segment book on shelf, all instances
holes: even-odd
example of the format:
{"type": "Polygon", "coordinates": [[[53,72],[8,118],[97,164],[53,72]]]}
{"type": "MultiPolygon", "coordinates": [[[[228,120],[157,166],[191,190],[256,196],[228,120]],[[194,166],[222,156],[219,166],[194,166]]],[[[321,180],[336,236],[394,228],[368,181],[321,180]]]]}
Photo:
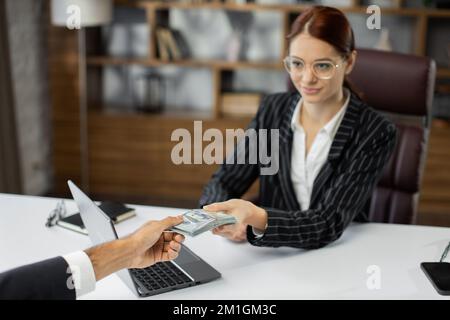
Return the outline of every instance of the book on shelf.
{"type": "Polygon", "coordinates": [[[169,53],[171,60],[181,60],[181,55],[177,45],[170,29],[164,28],[165,29],[161,29],[162,36],[165,44],[169,53]]]}
{"type": "Polygon", "coordinates": [[[188,45],[185,39],[179,30],[174,29],[165,27],[158,27],[156,31],[157,44],[158,48],[159,56],[163,61],[178,60],[186,59],[190,57],[190,50],[188,45]]]}
{"type": "Polygon", "coordinates": [[[165,42],[164,37],[162,30],[158,28],[156,31],[156,37],[158,53],[159,58],[163,61],[169,61],[170,59],[168,49],[165,42]]]}
{"type": "Polygon", "coordinates": [[[179,30],[175,29],[171,29],[171,32],[173,37],[180,52],[181,56],[182,59],[186,59],[191,57],[191,52],[188,44],[185,38],[179,30]]]}
{"type": "Polygon", "coordinates": [[[226,116],[235,117],[251,117],[255,115],[259,107],[261,101],[262,95],[261,93],[235,93],[230,92],[226,93],[223,93],[221,99],[221,111],[222,115],[226,116]]]}

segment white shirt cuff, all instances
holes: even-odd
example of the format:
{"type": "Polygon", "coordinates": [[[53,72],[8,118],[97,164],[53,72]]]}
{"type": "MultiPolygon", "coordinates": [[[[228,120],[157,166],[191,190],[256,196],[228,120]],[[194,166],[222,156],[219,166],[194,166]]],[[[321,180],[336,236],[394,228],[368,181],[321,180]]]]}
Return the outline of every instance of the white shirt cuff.
{"type": "Polygon", "coordinates": [[[69,282],[67,284],[68,286],[72,285],[72,288],[75,288],[77,298],[83,295],[95,290],[96,284],[95,272],[91,261],[88,256],[84,251],[79,251],[63,256],[68,264],[72,275],[73,284],[69,282]]]}
{"type": "Polygon", "coordinates": [[[261,230],[256,229],[253,227],[252,226],[252,231],[256,239],[258,239],[262,237],[263,237],[264,233],[264,232],[259,231],[261,230]]]}

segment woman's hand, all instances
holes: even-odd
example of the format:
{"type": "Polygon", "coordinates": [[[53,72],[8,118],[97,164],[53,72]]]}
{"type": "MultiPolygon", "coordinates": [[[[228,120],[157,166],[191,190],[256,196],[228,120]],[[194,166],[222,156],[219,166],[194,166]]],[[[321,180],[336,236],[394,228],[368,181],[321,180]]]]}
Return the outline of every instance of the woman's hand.
{"type": "Polygon", "coordinates": [[[216,228],[212,230],[213,234],[222,236],[232,241],[239,242],[244,242],[247,238],[246,234],[247,224],[242,224],[244,223],[237,222],[236,224],[228,225],[224,225],[216,228]]]}
{"type": "Polygon", "coordinates": [[[265,230],[267,222],[267,212],[261,208],[248,201],[240,199],[232,199],[224,202],[214,203],[203,207],[204,210],[213,212],[220,211],[233,215],[237,220],[237,224],[226,225],[213,229],[213,234],[219,235],[227,238],[233,241],[241,242],[246,240],[246,229],[248,224],[259,230],[265,230]]]}

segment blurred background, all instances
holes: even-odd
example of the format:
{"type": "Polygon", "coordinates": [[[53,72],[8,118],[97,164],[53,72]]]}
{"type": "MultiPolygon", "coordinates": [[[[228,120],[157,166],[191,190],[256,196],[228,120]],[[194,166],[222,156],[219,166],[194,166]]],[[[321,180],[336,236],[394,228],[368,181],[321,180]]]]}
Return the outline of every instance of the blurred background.
{"type": "MultiPolygon", "coordinates": [[[[418,224],[450,226],[450,1],[416,0],[339,0],[305,1],[283,0],[184,1],[26,0],[1,0],[0,5],[0,192],[61,197],[70,197],[66,181],[72,179],[97,200],[115,200],[133,203],[182,207],[196,207],[203,187],[218,166],[205,164],[175,165],[171,160],[171,150],[178,143],[171,140],[171,133],[178,128],[186,128],[194,136],[194,120],[202,120],[203,131],[209,128],[228,129],[245,128],[256,110],[263,95],[287,90],[287,75],[281,62],[286,53],[286,35],[293,20],[307,6],[320,3],[341,8],[351,21],[355,34],[357,47],[379,49],[432,57],[438,66],[432,114],[433,119],[420,199],[418,224]],[[381,29],[368,29],[366,7],[372,3],[381,6],[381,29]],[[81,10],[81,29],[77,29],[77,7],[67,8],[67,3],[90,6],[89,12],[81,10]]],[[[249,190],[249,196],[257,191],[257,183],[249,190]]]]}

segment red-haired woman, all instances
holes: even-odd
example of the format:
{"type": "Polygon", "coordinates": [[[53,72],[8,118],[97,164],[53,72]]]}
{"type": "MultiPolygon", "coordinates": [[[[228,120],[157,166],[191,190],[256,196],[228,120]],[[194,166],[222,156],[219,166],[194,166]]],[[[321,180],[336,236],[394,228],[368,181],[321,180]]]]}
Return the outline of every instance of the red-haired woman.
{"type": "MultiPolygon", "coordinates": [[[[223,164],[204,189],[199,205],[210,211],[224,211],[237,217],[238,223],[214,229],[213,233],[238,241],[248,240],[252,245],[277,247],[286,246],[310,249],[324,246],[339,238],[347,226],[353,221],[368,221],[368,211],[371,195],[392,152],[396,142],[396,129],[393,124],[359,99],[345,78],[351,72],[357,57],[352,29],[345,15],[335,8],[316,6],[302,12],[294,22],[288,38],[289,44],[288,55],[283,62],[298,92],[273,94],[264,99],[256,116],[250,124],[250,129],[279,129],[279,171],[272,175],[261,175],[262,164],[223,164]],[[259,205],[239,199],[258,177],[260,181],[259,205]]],[[[272,151],[270,138],[265,148],[272,151]]]]}

